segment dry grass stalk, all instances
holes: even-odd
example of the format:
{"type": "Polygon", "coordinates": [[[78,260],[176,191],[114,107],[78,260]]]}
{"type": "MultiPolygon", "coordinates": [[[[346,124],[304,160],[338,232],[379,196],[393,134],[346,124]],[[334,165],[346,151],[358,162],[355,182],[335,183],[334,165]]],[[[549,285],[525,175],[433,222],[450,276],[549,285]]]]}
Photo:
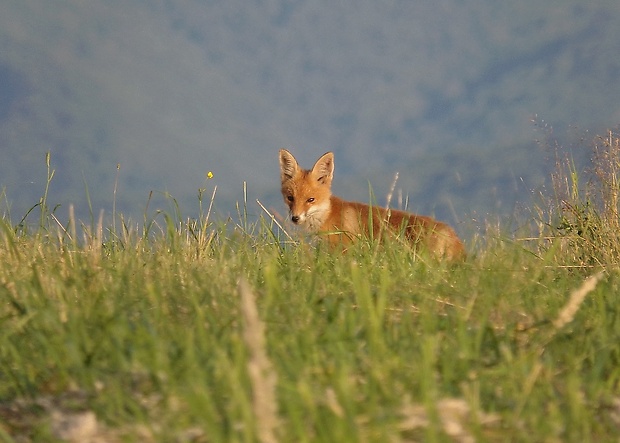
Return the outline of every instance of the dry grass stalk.
{"type": "Polygon", "coordinates": [[[392,197],[399,177],[399,173],[397,172],[396,172],[391,186],[386,199],[386,210],[389,210],[391,203],[392,197]]]}
{"type": "Polygon", "coordinates": [[[620,176],[620,138],[615,136],[610,130],[607,138],[599,138],[603,146],[595,146],[595,153],[596,162],[594,172],[600,184],[600,190],[602,202],[604,219],[609,224],[609,228],[614,229],[619,228],[618,211],[620,204],[620,188],[619,184],[620,176]]]}
{"type": "Polygon", "coordinates": [[[569,300],[560,312],[558,316],[553,323],[556,329],[560,329],[573,320],[575,315],[588,294],[594,290],[599,282],[605,275],[604,270],[587,278],[579,288],[572,292],[569,300]]]}
{"type": "Polygon", "coordinates": [[[259,317],[254,295],[246,281],[242,278],[237,286],[241,299],[241,309],[244,322],[243,338],[249,353],[248,371],[252,385],[253,395],[253,409],[259,441],[263,443],[277,443],[276,432],[279,421],[277,409],[276,390],[277,376],[267,355],[264,331],[264,326],[259,317]]]}

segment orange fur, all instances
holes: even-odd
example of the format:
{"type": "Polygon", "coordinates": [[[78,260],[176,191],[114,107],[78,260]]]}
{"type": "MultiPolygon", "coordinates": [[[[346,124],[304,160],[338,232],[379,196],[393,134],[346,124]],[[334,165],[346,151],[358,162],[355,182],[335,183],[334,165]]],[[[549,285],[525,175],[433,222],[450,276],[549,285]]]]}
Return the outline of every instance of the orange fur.
{"type": "Polygon", "coordinates": [[[430,252],[434,257],[451,261],[465,259],[465,250],[463,244],[451,227],[432,218],[355,202],[345,201],[331,194],[331,186],[334,170],[334,154],[329,152],[320,157],[310,171],[300,168],[295,158],[289,151],[282,149],[280,153],[281,189],[284,200],[289,208],[292,222],[310,232],[326,235],[330,244],[345,246],[361,236],[379,239],[386,233],[396,235],[403,233],[409,242],[416,247],[421,246],[430,252]]]}

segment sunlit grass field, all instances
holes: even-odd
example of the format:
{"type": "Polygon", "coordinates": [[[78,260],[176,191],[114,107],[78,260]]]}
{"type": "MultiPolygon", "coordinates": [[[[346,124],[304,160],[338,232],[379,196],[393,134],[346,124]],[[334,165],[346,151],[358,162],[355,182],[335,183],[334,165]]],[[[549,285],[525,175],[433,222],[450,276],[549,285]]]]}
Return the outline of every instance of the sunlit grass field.
{"type": "Polygon", "coordinates": [[[620,277],[617,269],[619,244],[617,190],[618,138],[601,138],[600,181],[584,183],[568,161],[559,158],[553,197],[546,206],[535,203],[521,229],[506,232],[501,224],[472,227],[466,240],[469,256],[465,264],[443,265],[397,242],[377,244],[363,240],[345,254],[330,252],[319,242],[301,240],[266,212],[250,222],[244,202],[237,221],[218,222],[206,209],[197,220],[183,219],[178,212],[148,214],[137,224],[117,214],[109,227],[96,218],[84,225],[69,215],[64,223],[48,207],[47,192],[29,216],[35,225],[0,221],[0,442],[335,442],[618,441],[620,434],[620,277]]]}

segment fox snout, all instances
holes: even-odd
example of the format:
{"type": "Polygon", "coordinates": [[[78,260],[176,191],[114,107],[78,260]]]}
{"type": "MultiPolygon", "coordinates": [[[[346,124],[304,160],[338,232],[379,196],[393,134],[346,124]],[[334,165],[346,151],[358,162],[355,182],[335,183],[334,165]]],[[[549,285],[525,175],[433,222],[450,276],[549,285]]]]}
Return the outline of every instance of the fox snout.
{"type": "Polygon", "coordinates": [[[291,221],[296,225],[303,224],[306,218],[306,208],[300,206],[295,200],[293,196],[286,196],[285,201],[289,207],[289,216],[291,221]]]}
{"type": "Polygon", "coordinates": [[[306,222],[307,218],[307,216],[306,212],[294,212],[292,209],[290,212],[290,220],[296,225],[302,225],[306,222]]]}

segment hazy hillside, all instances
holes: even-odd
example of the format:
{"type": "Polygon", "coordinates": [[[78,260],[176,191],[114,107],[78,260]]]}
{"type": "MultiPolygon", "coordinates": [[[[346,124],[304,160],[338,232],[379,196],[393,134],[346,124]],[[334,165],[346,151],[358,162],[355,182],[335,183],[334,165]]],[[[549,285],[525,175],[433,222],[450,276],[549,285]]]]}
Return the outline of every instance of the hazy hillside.
{"type": "Polygon", "coordinates": [[[454,0],[410,2],[310,1],[165,1],[107,0],[81,1],[7,0],[0,5],[0,183],[11,201],[14,218],[37,201],[45,183],[44,153],[50,149],[55,172],[52,202],[75,202],[82,211],[86,210],[84,183],[88,185],[94,208],[110,211],[115,177],[120,162],[118,207],[127,214],[141,214],[151,190],[172,192],[186,213],[195,213],[197,188],[218,184],[218,207],[226,213],[241,196],[242,182],[247,180],[251,196],[282,208],[278,198],[277,148],[288,146],[307,167],[324,151],[336,150],[336,189],[349,197],[367,200],[369,180],[378,196],[386,193],[395,171],[401,171],[399,184],[417,210],[432,211],[447,219],[466,217],[470,212],[508,211],[544,178],[544,153],[532,142],[539,136],[530,121],[535,114],[553,126],[559,137],[566,136],[570,124],[596,133],[620,123],[620,97],[616,91],[620,74],[620,4],[615,0],[588,1],[558,0],[542,3],[531,0],[510,4],[481,0],[464,3],[454,0]],[[205,172],[212,170],[216,178],[206,183],[205,172]]]}

